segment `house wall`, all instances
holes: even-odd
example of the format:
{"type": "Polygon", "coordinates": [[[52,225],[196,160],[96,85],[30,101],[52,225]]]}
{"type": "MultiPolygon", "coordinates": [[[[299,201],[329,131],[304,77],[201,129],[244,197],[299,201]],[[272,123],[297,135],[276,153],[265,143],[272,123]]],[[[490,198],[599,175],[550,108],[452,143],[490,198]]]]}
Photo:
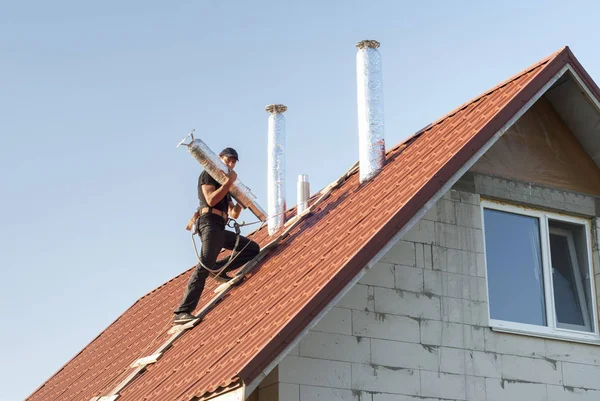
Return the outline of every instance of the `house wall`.
{"type": "MultiPolygon", "coordinates": [[[[596,207],[594,198],[468,173],[457,185],[463,191],[453,190],[446,194],[409,233],[388,252],[300,342],[259,386],[259,401],[350,401],[411,401],[466,400],[489,401],[522,400],[575,401],[600,400],[600,346],[495,332],[488,327],[488,312],[483,237],[479,194],[566,211],[580,215],[596,216],[596,207]]],[[[600,278],[597,240],[594,239],[594,258],[596,278],[600,278]]]]}

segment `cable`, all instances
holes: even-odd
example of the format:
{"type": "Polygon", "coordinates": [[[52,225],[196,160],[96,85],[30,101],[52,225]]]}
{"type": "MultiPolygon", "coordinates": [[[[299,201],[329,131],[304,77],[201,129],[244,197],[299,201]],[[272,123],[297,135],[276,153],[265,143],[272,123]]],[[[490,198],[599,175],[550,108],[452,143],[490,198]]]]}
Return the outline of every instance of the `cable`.
{"type": "Polygon", "coordinates": [[[201,257],[198,252],[196,243],[194,237],[197,232],[193,232],[191,237],[195,253],[197,257],[198,261],[198,265],[208,271],[208,272],[217,276],[220,276],[223,271],[241,254],[252,241],[250,240],[245,244],[243,248],[236,253],[236,250],[239,244],[239,240],[241,235],[239,229],[240,225],[233,219],[229,219],[227,224],[230,228],[229,222],[233,222],[236,232],[236,241],[233,249],[230,254],[229,259],[225,265],[219,269],[212,269],[208,267],[202,263],[201,257]]]}
{"type": "Polygon", "coordinates": [[[241,222],[243,223],[238,223],[238,226],[241,227],[248,226],[260,223],[264,223],[263,224],[268,221],[272,218],[286,214],[289,211],[283,211],[283,212],[272,215],[267,217],[265,221],[263,222],[259,220],[253,222],[247,223],[244,221],[241,222]]]}

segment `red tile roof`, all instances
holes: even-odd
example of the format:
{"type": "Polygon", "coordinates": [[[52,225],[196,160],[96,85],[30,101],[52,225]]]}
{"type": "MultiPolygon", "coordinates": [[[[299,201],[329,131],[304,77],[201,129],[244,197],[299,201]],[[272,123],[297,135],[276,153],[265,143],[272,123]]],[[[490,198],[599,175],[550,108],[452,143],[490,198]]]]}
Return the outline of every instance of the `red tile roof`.
{"type": "MultiPolygon", "coordinates": [[[[568,62],[598,96],[600,91],[567,48],[565,48],[455,110],[389,151],[385,167],[374,179],[363,185],[359,185],[357,174],[353,173],[273,250],[242,285],[233,289],[198,325],[181,336],[157,363],[151,365],[121,391],[119,401],[160,400],[191,400],[233,386],[241,380],[248,384],[263,371],[391,239],[494,134],[568,62]]],[[[89,400],[94,396],[105,395],[134,370],[128,366],[140,357],[151,355],[167,339],[173,308],[179,303],[191,270],[188,270],[140,299],[119,318],[29,397],[30,401],[89,400]]],[[[200,306],[211,298],[215,283],[209,279],[200,306]]],[[[252,235],[259,243],[265,244],[269,239],[264,228],[252,235]]]]}

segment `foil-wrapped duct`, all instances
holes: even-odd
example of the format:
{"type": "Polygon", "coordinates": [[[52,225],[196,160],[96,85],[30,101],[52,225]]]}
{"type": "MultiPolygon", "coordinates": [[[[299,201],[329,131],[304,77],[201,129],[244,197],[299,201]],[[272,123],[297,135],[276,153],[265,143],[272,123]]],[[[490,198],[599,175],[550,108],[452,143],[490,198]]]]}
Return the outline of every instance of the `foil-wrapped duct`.
{"type": "MultiPolygon", "coordinates": [[[[226,181],[227,177],[228,168],[214,152],[200,139],[194,139],[194,135],[190,133],[192,141],[188,144],[184,144],[185,138],[179,145],[185,145],[189,152],[212,177],[218,182],[222,184],[226,181]]],[[[250,189],[246,186],[237,178],[233,184],[229,192],[234,199],[242,206],[249,209],[258,219],[264,222],[267,217],[265,212],[257,202],[256,198],[252,193],[250,189]]]]}
{"type": "Polygon", "coordinates": [[[383,166],[385,161],[384,122],[381,55],[378,50],[379,42],[372,40],[365,40],[357,43],[357,89],[359,144],[359,177],[361,183],[373,178],[383,166]]]}
{"type": "Polygon", "coordinates": [[[265,110],[270,113],[268,120],[268,209],[268,231],[271,236],[284,225],[284,213],[286,209],[285,192],[285,119],[283,114],[287,109],[286,105],[276,104],[265,106],[265,110]]]}
{"type": "Polygon", "coordinates": [[[308,200],[310,196],[310,187],[308,179],[308,175],[303,174],[298,175],[297,188],[297,216],[301,215],[308,207],[308,200]]]}

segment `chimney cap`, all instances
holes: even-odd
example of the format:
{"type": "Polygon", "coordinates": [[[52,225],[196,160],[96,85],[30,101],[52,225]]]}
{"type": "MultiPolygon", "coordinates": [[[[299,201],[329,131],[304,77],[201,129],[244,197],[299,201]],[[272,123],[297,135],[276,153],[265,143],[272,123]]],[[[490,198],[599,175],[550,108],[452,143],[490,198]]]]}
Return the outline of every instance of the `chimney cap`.
{"type": "Polygon", "coordinates": [[[369,48],[376,49],[380,46],[380,42],[379,42],[375,40],[364,40],[357,43],[356,46],[359,49],[367,49],[369,48]]]}
{"type": "Polygon", "coordinates": [[[266,111],[272,114],[276,114],[283,113],[288,110],[287,106],[286,106],[282,104],[269,104],[271,105],[267,105],[265,108],[266,111]]]}

